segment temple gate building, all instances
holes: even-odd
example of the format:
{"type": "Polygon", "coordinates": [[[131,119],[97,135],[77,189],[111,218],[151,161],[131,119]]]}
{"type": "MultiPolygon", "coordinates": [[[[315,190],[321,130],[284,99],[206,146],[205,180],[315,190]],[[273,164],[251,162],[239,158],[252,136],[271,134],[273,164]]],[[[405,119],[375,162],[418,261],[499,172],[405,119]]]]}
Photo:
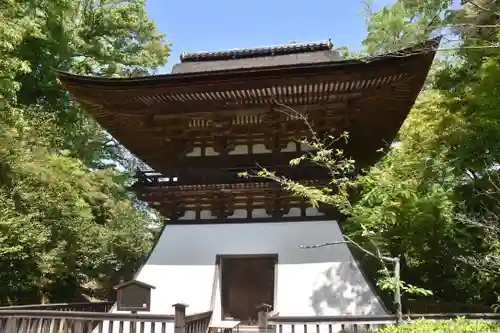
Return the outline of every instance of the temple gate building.
{"type": "Polygon", "coordinates": [[[435,54],[438,41],[431,41],[397,53],[359,60],[343,60],[329,41],[315,43],[293,44],[259,48],[182,54],[180,63],[174,66],[171,74],[129,78],[90,77],[59,73],[61,82],[99,124],[124,146],[155,171],[139,172],[134,188],[138,197],[160,212],[167,220],[158,241],[136,279],[156,287],[151,293],[151,312],[171,314],[173,303],[188,303],[188,314],[213,310],[212,323],[231,317],[250,325],[255,324],[259,305],[266,304],[284,316],[299,316],[385,314],[386,310],[345,244],[309,250],[300,249],[299,245],[309,245],[343,240],[337,213],[333,207],[313,208],[304,200],[284,191],[278,184],[259,178],[242,179],[238,173],[262,166],[296,180],[320,184],[328,181],[329,175],[323,168],[307,163],[290,168],[289,161],[312,148],[297,142],[297,138],[309,136],[311,132],[305,122],[279,111],[281,105],[289,106],[304,116],[319,136],[350,133],[350,139],[344,149],[362,167],[370,166],[380,158],[380,148],[387,148],[395,137],[422,87],[435,54]]]}

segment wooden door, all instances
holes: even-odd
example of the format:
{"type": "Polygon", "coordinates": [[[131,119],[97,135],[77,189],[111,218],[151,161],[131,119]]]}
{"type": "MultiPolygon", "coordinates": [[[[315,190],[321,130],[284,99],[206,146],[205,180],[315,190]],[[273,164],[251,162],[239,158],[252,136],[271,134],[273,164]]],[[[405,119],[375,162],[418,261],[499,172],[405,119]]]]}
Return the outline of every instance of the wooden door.
{"type": "Polygon", "coordinates": [[[248,324],[256,324],[259,310],[257,306],[263,303],[273,306],[274,300],[274,274],[275,258],[262,257],[260,258],[224,258],[222,265],[222,304],[224,317],[232,317],[248,324]]]}

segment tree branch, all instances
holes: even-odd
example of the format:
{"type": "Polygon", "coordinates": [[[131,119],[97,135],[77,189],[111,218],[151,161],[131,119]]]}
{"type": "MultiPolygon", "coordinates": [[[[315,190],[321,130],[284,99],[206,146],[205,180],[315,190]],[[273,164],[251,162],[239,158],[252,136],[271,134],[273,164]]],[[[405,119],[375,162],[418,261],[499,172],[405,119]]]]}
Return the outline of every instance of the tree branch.
{"type": "Polygon", "coordinates": [[[498,13],[481,5],[480,5],[474,1],[470,0],[465,0],[464,6],[466,3],[470,4],[478,9],[482,11],[488,12],[493,14],[498,15],[498,13]]]}

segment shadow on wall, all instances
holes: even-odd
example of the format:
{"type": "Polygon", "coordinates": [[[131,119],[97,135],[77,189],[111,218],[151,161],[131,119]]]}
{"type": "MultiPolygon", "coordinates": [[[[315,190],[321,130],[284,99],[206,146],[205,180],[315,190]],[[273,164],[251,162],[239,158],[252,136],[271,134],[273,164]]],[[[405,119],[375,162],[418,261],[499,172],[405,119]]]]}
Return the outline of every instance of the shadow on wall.
{"type": "Polygon", "coordinates": [[[367,315],[380,314],[382,310],[379,301],[354,262],[345,262],[331,267],[322,273],[315,284],[310,299],[312,309],[316,315],[367,315]]]}

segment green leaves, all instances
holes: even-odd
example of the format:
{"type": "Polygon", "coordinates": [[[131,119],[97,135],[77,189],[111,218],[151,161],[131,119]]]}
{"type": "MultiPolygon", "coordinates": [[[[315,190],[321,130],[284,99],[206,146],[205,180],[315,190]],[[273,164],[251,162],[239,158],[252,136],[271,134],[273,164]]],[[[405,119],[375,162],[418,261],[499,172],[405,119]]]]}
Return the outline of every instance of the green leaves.
{"type": "Polygon", "coordinates": [[[424,2],[415,0],[398,0],[394,5],[386,6],[380,10],[375,12],[371,9],[369,1],[367,4],[367,26],[368,34],[363,43],[365,47],[365,52],[371,55],[389,51],[396,51],[426,40],[441,27],[446,24],[448,18],[447,13],[453,1],[447,0],[433,0],[424,2]]]}
{"type": "MultiPolygon", "coordinates": [[[[364,53],[373,54],[399,50],[438,34],[445,34],[442,45],[458,48],[436,59],[425,86],[398,135],[397,142],[378,164],[354,177],[353,162],[340,152],[331,149],[328,143],[312,140],[311,144],[317,151],[290,162],[292,166],[307,161],[321,165],[328,169],[332,177],[329,186],[322,188],[291,182],[267,171],[265,176],[281,183],[284,187],[309,200],[315,205],[322,203],[334,205],[345,215],[346,221],[342,224],[344,232],[367,248],[377,248],[385,256],[401,255],[403,288],[408,292],[428,295],[431,289],[435,298],[458,303],[496,303],[495,292],[499,293],[500,258],[499,254],[500,180],[498,169],[500,162],[500,126],[498,112],[500,101],[500,59],[497,49],[490,46],[498,46],[500,7],[493,1],[480,1],[480,7],[470,4],[457,8],[448,0],[421,1],[413,0],[399,0],[375,12],[367,6],[367,22],[368,34],[364,42],[364,53]]],[[[380,279],[379,288],[392,290],[394,280],[380,279]]],[[[374,264],[365,266],[374,275],[379,267],[374,264]]]]}
{"type": "Polygon", "coordinates": [[[453,333],[473,333],[477,332],[486,333],[496,333],[500,332],[500,326],[496,323],[491,323],[483,321],[477,321],[467,320],[463,318],[458,318],[460,319],[445,321],[426,321],[423,319],[410,322],[410,323],[397,326],[390,326],[374,331],[378,333],[453,333]]]}
{"type": "Polygon", "coordinates": [[[429,296],[434,295],[432,291],[427,289],[418,287],[414,285],[407,283],[401,280],[399,280],[392,276],[390,276],[386,270],[379,270],[379,274],[383,277],[378,279],[376,285],[382,290],[392,292],[398,285],[400,290],[401,295],[406,294],[421,296],[429,296]]]}
{"type": "Polygon", "coordinates": [[[37,1],[7,0],[0,3],[0,101],[0,232],[0,304],[70,301],[82,293],[92,296],[106,297],[106,292],[123,277],[130,278],[151,246],[152,240],[148,227],[152,219],[146,212],[136,210],[133,203],[134,198],[126,189],[131,177],[103,167],[103,159],[121,161],[130,157],[96,124],[86,116],[81,107],[71,100],[59,84],[54,69],[60,69],[80,74],[123,76],[149,73],[166,62],[169,46],[147,16],[143,0],[110,1],[81,0],[45,0],[37,1]]]}
{"type": "Polygon", "coordinates": [[[7,23],[0,28],[0,37],[4,37],[0,46],[0,50],[4,56],[0,62],[0,78],[4,77],[11,78],[4,84],[11,84],[5,90],[11,98],[15,98],[24,106],[43,106],[38,112],[37,116],[54,117],[64,139],[57,142],[64,148],[69,148],[87,163],[99,164],[100,160],[117,153],[117,149],[103,145],[107,140],[100,129],[87,117],[80,106],[75,103],[67,101],[67,92],[60,88],[54,68],[79,74],[85,74],[111,76],[127,76],[150,73],[166,62],[170,45],[163,40],[164,36],[157,31],[153,22],[147,17],[144,0],[110,1],[83,0],[37,1],[28,6],[25,1],[12,0],[5,3],[0,19],[7,23]],[[88,141],[101,143],[87,145],[88,141]]]}
{"type": "MultiPolygon", "coordinates": [[[[135,265],[137,260],[149,250],[149,246],[147,226],[149,222],[144,215],[134,210],[123,187],[115,183],[114,173],[109,170],[89,172],[79,160],[72,158],[53,154],[41,148],[36,154],[12,156],[10,164],[12,167],[10,175],[12,185],[2,184],[4,189],[10,188],[15,201],[11,214],[29,217],[31,227],[38,224],[40,227],[26,234],[26,243],[39,244],[38,252],[44,259],[36,259],[30,275],[47,278],[52,282],[48,285],[38,283],[30,288],[43,290],[64,281],[73,276],[78,286],[91,281],[99,282],[102,287],[109,287],[120,277],[110,273],[132,274],[130,264],[135,265]],[[130,271],[121,270],[126,266],[130,271]]],[[[4,243],[2,248],[6,249],[11,248],[12,238],[1,239],[4,243]]],[[[10,262],[11,258],[3,253],[0,257],[0,261],[10,262]]],[[[24,220],[13,220],[17,223],[13,229],[19,229],[24,220]]],[[[15,299],[22,296],[5,294],[0,296],[15,299]]],[[[17,247],[21,255],[27,249],[17,247]]]]}

